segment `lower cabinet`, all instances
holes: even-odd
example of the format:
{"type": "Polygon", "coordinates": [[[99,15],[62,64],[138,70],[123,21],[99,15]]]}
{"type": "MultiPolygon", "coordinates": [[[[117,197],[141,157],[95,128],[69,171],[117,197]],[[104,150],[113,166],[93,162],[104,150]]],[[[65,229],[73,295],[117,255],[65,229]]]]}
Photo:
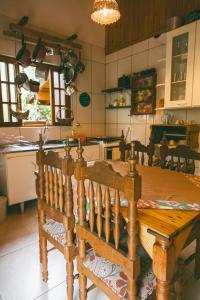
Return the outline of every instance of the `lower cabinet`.
{"type": "Polygon", "coordinates": [[[34,172],[36,168],[36,156],[35,152],[21,152],[23,153],[9,154],[4,155],[0,159],[0,193],[8,197],[8,204],[10,205],[18,203],[22,203],[29,200],[36,198],[35,185],[35,177],[34,172]]]}
{"type": "MultiPolygon", "coordinates": [[[[37,168],[36,163],[36,152],[20,152],[15,154],[13,153],[7,154],[0,156],[0,194],[7,196],[8,200],[8,205],[12,205],[18,203],[22,203],[26,201],[31,200],[36,198],[35,183],[35,177],[34,172],[37,168]]],[[[99,145],[95,145],[93,146],[85,146],[83,154],[85,160],[99,160],[99,145]]],[[[58,149],[53,151],[58,152],[61,157],[64,157],[65,153],[64,149],[58,149]]],[[[72,156],[75,160],[77,157],[76,148],[72,148],[71,153],[72,156]]]]}

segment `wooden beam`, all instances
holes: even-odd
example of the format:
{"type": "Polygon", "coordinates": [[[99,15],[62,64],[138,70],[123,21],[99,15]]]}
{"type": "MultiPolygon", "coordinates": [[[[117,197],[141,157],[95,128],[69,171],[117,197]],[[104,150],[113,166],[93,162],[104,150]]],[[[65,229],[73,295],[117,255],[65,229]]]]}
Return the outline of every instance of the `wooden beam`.
{"type": "MultiPolygon", "coordinates": [[[[65,47],[59,44],[53,43],[48,41],[44,39],[43,40],[43,41],[46,47],[56,49],[60,49],[62,51],[66,52],[70,49],[72,48],[68,47],[65,47]]],[[[3,33],[6,36],[8,36],[20,41],[22,40],[22,33],[14,32],[8,30],[4,30],[3,33]]],[[[31,37],[27,35],[24,35],[25,41],[30,44],[37,44],[38,40],[39,39],[35,37],[31,37]]]]}
{"type": "Polygon", "coordinates": [[[33,37],[38,39],[39,37],[44,40],[51,42],[49,43],[60,44],[64,46],[77,49],[81,49],[81,45],[77,43],[66,40],[55,36],[45,33],[28,28],[26,28],[14,23],[11,23],[9,26],[10,30],[15,33],[16,32],[26,35],[30,37],[33,37]]]}

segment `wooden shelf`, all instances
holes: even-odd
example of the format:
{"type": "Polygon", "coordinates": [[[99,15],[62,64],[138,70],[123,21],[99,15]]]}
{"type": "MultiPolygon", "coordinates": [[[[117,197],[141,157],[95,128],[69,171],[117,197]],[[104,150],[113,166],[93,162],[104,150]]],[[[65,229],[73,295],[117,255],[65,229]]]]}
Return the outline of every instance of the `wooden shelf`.
{"type": "Polygon", "coordinates": [[[111,93],[123,91],[128,90],[130,90],[130,88],[123,88],[117,87],[115,88],[105,89],[100,92],[105,93],[111,93]]]}
{"type": "Polygon", "coordinates": [[[109,107],[105,107],[105,109],[120,109],[131,108],[130,104],[129,106],[117,106],[109,107]]]}

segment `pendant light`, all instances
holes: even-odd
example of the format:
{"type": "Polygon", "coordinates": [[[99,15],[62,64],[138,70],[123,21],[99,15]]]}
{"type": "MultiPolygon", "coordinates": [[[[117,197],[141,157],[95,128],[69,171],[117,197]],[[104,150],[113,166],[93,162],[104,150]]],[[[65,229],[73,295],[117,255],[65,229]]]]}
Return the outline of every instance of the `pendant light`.
{"type": "Polygon", "coordinates": [[[120,13],[118,4],[116,0],[94,0],[93,9],[93,11],[91,15],[91,18],[93,21],[103,25],[108,25],[113,23],[119,20],[120,16],[120,13]]]}

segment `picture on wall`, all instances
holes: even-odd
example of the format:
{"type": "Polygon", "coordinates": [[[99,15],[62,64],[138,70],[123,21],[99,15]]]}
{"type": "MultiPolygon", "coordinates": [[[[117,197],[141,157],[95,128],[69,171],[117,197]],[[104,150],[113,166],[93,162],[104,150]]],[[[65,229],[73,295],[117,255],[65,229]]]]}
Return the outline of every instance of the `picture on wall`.
{"type": "Polygon", "coordinates": [[[133,73],[132,80],[132,89],[131,110],[131,115],[148,114],[153,114],[155,113],[156,93],[156,83],[157,75],[156,70],[157,69],[154,68],[150,69],[135,73],[133,73]]]}

